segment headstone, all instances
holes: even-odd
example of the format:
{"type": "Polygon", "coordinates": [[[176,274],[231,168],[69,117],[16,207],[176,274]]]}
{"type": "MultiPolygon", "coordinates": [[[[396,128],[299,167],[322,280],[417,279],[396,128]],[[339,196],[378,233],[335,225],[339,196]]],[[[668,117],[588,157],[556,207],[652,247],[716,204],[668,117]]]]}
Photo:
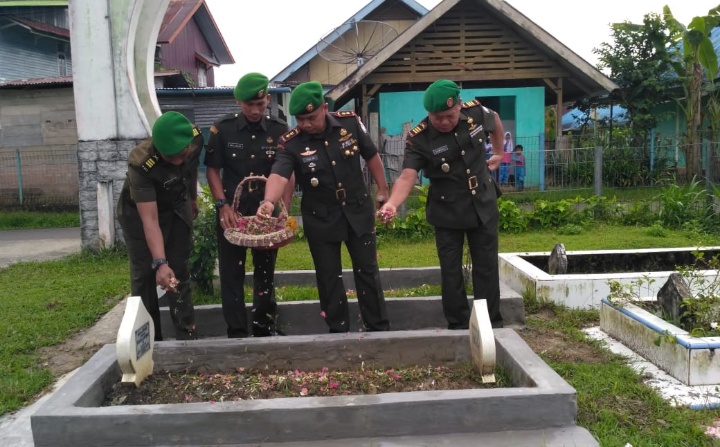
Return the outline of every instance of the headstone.
{"type": "Polygon", "coordinates": [[[565,274],[567,273],[568,264],[566,251],[564,245],[558,242],[553,249],[550,255],[548,266],[548,273],[552,275],[565,274]]]}
{"type": "Polygon", "coordinates": [[[495,340],[491,322],[487,308],[486,300],[481,299],[473,301],[473,307],[470,319],[469,330],[470,348],[473,365],[475,370],[480,374],[483,383],[495,383],[496,379],[494,374],[496,362],[495,340]]]}
{"type": "Polygon", "coordinates": [[[128,298],[125,312],[118,331],[116,346],[116,350],[118,361],[122,374],[121,382],[126,385],[134,385],[138,387],[143,380],[153,372],[153,355],[155,332],[153,321],[143,304],[140,296],[133,296],[128,298]]]}
{"type": "Polygon", "coordinates": [[[666,282],[660,289],[657,295],[657,299],[661,307],[663,314],[675,324],[681,323],[681,317],[684,310],[681,302],[686,298],[692,298],[692,293],[681,274],[676,272],[671,274],[666,282]]]}

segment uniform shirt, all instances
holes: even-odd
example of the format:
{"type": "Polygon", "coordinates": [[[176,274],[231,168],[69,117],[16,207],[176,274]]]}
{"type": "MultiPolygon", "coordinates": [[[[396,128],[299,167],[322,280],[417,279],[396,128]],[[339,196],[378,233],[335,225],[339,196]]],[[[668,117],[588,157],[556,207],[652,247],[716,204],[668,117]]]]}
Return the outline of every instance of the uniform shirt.
{"type": "Polygon", "coordinates": [[[181,165],[177,166],[165,161],[155,147],[150,138],[142,142],[131,151],[128,158],[128,170],[119,201],[117,205],[117,216],[128,221],[134,221],[138,226],[132,225],[135,230],[142,231],[142,225],[136,203],[153,202],[157,203],[159,221],[161,228],[175,216],[180,217],[188,226],[192,227],[193,218],[190,203],[195,186],[192,182],[197,182],[197,171],[203,144],[202,134],[198,128],[194,128],[195,137],[192,142],[193,150],[191,154],[181,165]]]}
{"type": "Polygon", "coordinates": [[[497,199],[501,194],[487,167],[485,145],[487,133],[495,130],[495,112],[482,106],[475,100],[463,104],[458,124],[453,131],[446,133],[439,132],[430,123],[427,117],[408,133],[402,168],[408,168],[423,172],[430,182],[426,207],[426,216],[429,223],[435,226],[453,229],[466,229],[478,227],[479,222],[485,223],[498,216],[497,199]]]}
{"type": "Polygon", "coordinates": [[[326,130],[320,134],[309,134],[296,127],[281,137],[276,161],[271,172],[289,178],[295,172],[296,182],[303,190],[301,209],[305,233],[310,237],[320,237],[333,241],[347,240],[348,224],[358,236],[374,231],[374,207],[362,171],[361,158],[368,160],[377,154],[377,149],[356,114],[350,111],[341,111],[328,114],[326,118],[326,130]]]}
{"type": "MultiPolygon", "coordinates": [[[[222,170],[222,182],[227,201],[233,201],[237,186],[245,177],[252,175],[262,175],[267,177],[274,162],[279,137],[288,130],[287,124],[278,118],[266,115],[257,123],[251,123],[241,114],[227,114],[220,118],[211,128],[204,162],[206,166],[222,170]]],[[[264,183],[245,183],[238,209],[242,215],[253,215],[264,195],[264,183]]]]}

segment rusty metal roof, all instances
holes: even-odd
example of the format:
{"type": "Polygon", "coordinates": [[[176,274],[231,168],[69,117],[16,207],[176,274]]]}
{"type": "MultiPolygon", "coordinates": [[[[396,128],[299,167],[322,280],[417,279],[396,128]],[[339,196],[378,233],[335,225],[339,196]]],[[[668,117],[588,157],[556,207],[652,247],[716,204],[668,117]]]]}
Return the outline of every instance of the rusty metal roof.
{"type": "Polygon", "coordinates": [[[52,77],[36,78],[12,80],[6,82],[0,81],[0,88],[9,88],[16,87],[35,86],[42,85],[49,86],[72,85],[72,76],[62,76],[58,77],[52,77]]]}
{"type": "Polygon", "coordinates": [[[70,31],[67,29],[57,27],[47,24],[33,21],[26,18],[16,17],[11,17],[10,20],[20,24],[28,27],[37,31],[64,37],[70,39],[70,31]]]}

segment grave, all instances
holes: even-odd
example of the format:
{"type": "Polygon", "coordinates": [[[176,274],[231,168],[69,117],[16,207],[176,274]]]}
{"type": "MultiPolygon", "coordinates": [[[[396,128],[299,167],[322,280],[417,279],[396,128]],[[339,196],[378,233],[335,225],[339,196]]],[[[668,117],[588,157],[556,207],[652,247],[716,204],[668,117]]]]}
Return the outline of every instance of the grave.
{"type": "MultiPolygon", "coordinates": [[[[649,296],[654,296],[678,265],[689,265],[694,261],[693,251],[702,250],[707,258],[720,254],[720,247],[685,247],[683,248],[617,250],[567,251],[567,273],[552,275],[548,271],[550,252],[534,252],[500,253],[499,258],[500,277],[502,282],[516,292],[522,294],[528,293],[542,300],[546,300],[572,308],[599,308],[603,299],[609,295],[609,281],[613,280],[628,285],[642,281],[647,285],[647,289],[642,291],[649,296]]],[[[708,276],[715,275],[715,270],[703,273],[708,276]]]]}
{"type": "MultiPolygon", "coordinates": [[[[350,396],[287,398],[232,402],[102,407],[107,391],[122,378],[113,345],[106,345],[82,367],[32,415],[33,438],[37,447],[200,445],[374,445],[379,441],[398,440],[391,445],[419,445],[435,438],[440,446],[449,440],[455,445],[474,445],[499,446],[524,444],[529,446],[598,445],[587,430],[576,426],[577,402],[575,390],[537,356],[512,329],[495,329],[496,363],[511,380],[513,386],[504,388],[414,392],[350,396]]],[[[249,339],[213,339],[159,342],[155,346],[155,370],[179,371],[187,368],[226,371],[241,367],[249,369],[291,369],[351,368],[363,362],[381,367],[430,364],[449,364],[471,361],[467,331],[419,330],[356,334],[330,334],[249,339]]]]}

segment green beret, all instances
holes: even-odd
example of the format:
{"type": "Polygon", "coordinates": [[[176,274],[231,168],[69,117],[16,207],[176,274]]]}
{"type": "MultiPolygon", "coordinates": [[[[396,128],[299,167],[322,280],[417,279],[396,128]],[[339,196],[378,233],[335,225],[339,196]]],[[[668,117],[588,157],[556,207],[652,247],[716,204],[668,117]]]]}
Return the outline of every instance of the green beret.
{"type": "Polygon", "coordinates": [[[431,84],[424,93],[423,100],[423,104],[426,110],[431,113],[444,111],[449,109],[456,105],[459,101],[459,95],[460,89],[458,85],[452,81],[443,79],[441,79],[431,84]]]}
{"type": "Polygon", "coordinates": [[[261,99],[268,95],[268,78],[260,73],[249,73],[241,77],[236,86],[233,93],[236,100],[241,101],[247,101],[255,99],[261,99]]]}
{"type": "Polygon", "coordinates": [[[180,113],[174,111],[170,111],[161,115],[155,122],[152,129],[152,141],[154,146],[162,155],[171,156],[179,153],[189,146],[194,137],[193,127],[186,117],[180,113]]]}
{"type": "Polygon", "coordinates": [[[322,85],[316,81],[311,81],[298,85],[292,93],[289,104],[289,113],[292,115],[301,115],[313,112],[323,105],[325,101],[324,98],[322,85]]]}

